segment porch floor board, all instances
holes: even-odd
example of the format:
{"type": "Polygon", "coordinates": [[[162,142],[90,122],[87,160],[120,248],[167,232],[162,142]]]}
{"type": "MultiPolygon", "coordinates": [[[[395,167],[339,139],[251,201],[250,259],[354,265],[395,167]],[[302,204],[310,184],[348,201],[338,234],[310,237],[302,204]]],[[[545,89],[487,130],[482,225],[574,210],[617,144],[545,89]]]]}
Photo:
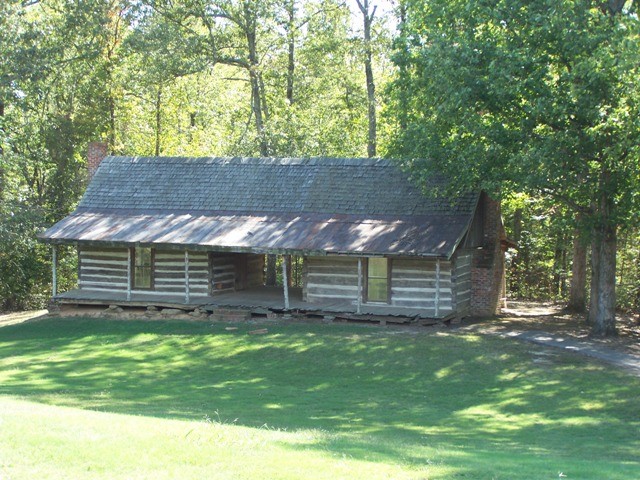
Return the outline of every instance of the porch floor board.
{"type": "MultiPolygon", "coordinates": [[[[64,304],[101,305],[109,305],[114,304],[120,306],[144,307],[151,305],[170,308],[189,309],[205,305],[253,309],[260,308],[280,311],[284,310],[284,295],[282,287],[270,287],[262,286],[239,291],[218,293],[212,296],[191,296],[187,304],[184,295],[161,295],[156,292],[152,293],[132,292],[129,301],[126,297],[126,292],[88,290],[74,289],[57,295],[54,300],[64,304]]],[[[355,302],[303,302],[302,297],[302,288],[289,287],[289,310],[295,310],[309,312],[345,313],[356,314],[357,307],[355,302]]],[[[433,318],[427,311],[384,305],[362,304],[361,311],[363,315],[433,318]]]]}

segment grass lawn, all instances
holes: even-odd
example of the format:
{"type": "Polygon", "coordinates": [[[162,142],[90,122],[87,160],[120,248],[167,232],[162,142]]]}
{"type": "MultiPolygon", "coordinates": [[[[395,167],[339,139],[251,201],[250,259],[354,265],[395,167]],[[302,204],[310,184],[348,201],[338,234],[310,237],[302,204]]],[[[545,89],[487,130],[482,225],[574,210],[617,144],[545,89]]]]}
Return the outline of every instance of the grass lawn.
{"type": "Polygon", "coordinates": [[[269,325],[267,335],[247,335],[256,325],[238,324],[235,331],[220,323],[114,321],[76,318],[40,321],[0,327],[0,479],[263,479],[268,478],[391,479],[640,479],[640,379],[571,354],[492,337],[447,333],[408,332],[374,327],[331,325],[269,325]]]}

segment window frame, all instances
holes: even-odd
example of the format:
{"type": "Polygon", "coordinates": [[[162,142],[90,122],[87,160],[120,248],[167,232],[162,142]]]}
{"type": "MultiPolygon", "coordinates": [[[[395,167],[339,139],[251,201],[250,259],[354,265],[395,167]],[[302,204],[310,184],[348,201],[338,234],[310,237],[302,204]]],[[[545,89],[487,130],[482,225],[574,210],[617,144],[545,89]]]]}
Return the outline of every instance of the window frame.
{"type": "Polygon", "coordinates": [[[155,289],[155,249],[151,247],[138,246],[130,247],[131,257],[131,273],[130,286],[131,290],[150,291],[155,289]],[[136,285],[136,268],[146,268],[142,266],[138,267],[136,264],[136,250],[140,249],[148,249],[150,253],[149,275],[150,279],[148,287],[141,287],[136,285]]]}
{"type": "MultiPolygon", "coordinates": [[[[367,303],[383,305],[387,305],[391,303],[391,285],[392,263],[392,259],[387,257],[366,257],[364,262],[363,275],[363,299],[364,303],[367,303]],[[386,291],[386,301],[374,300],[369,300],[369,262],[371,258],[379,259],[381,258],[385,260],[387,264],[386,291]]],[[[384,278],[382,277],[374,277],[377,278],[384,278]]]]}

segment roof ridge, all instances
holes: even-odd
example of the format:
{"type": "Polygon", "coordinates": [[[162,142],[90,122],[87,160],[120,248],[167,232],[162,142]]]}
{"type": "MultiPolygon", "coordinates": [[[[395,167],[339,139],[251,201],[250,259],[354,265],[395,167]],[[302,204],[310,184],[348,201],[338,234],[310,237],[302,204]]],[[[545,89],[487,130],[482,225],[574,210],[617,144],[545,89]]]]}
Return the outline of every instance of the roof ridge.
{"type": "Polygon", "coordinates": [[[367,167],[392,167],[399,168],[390,159],[359,157],[327,157],[323,156],[297,157],[243,157],[239,156],[229,157],[222,157],[218,156],[212,157],[205,156],[199,157],[175,156],[128,156],[110,155],[102,161],[106,163],[128,162],[133,163],[155,163],[159,164],[174,163],[186,164],[190,163],[199,164],[223,164],[246,165],[276,165],[299,166],[324,166],[367,167]]]}

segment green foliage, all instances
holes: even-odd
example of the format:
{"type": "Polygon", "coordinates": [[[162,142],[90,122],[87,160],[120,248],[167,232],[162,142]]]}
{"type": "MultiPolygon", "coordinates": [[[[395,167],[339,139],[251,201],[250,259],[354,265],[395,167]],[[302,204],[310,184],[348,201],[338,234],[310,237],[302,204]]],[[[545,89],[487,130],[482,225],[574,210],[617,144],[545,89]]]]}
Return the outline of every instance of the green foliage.
{"type": "MultiPolygon", "coordinates": [[[[259,155],[265,144],[270,155],[309,155],[360,156],[366,152],[366,100],[362,51],[356,41],[349,8],[340,0],[268,1],[222,0],[218,1],[112,0],[77,2],[68,0],[0,1],[0,160],[0,200],[4,204],[2,226],[31,236],[27,239],[5,236],[0,250],[17,254],[14,262],[35,262],[19,271],[33,271],[36,284],[26,283],[11,296],[20,276],[0,277],[0,302],[6,306],[43,305],[50,280],[47,250],[33,242],[33,235],[72,212],[86,186],[85,153],[88,141],[105,140],[111,153],[131,155],[259,155]],[[293,102],[287,100],[289,37],[294,43],[293,102]],[[256,129],[255,81],[260,97],[262,129],[256,129]],[[10,203],[32,214],[10,216],[10,203]],[[248,34],[254,34],[255,59],[252,55],[248,34]],[[16,240],[25,244],[12,249],[16,240]],[[32,246],[36,254],[27,258],[32,246]],[[15,222],[25,221],[19,229],[15,222]]],[[[387,28],[381,23],[376,25],[375,64],[380,66],[379,81],[385,82],[387,28]]],[[[62,290],[74,284],[74,257],[63,251],[60,256],[59,286],[62,290]]]]}
{"type": "Polygon", "coordinates": [[[549,199],[534,198],[524,195],[516,195],[504,200],[502,204],[503,218],[508,237],[515,241],[517,246],[507,252],[507,293],[510,298],[530,300],[566,300],[568,295],[568,279],[570,275],[572,220],[568,211],[549,199]]]}
{"type": "Polygon", "coordinates": [[[619,247],[617,275],[618,288],[617,291],[619,308],[629,311],[640,313],[640,230],[630,230],[621,240],[619,247]]]}
{"type": "Polygon", "coordinates": [[[506,0],[490,3],[480,0],[437,0],[426,2],[408,0],[401,3],[405,16],[396,45],[395,59],[400,73],[391,90],[392,102],[389,110],[396,122],[396,135],[390,146],[390,153],[404,158],[403,164],[418,179],[437,170],[453,178],[452,189],[461,190],[480,188],[499,198],[514,192],[549,198],[571,211],[572,225],[589,232],[596,248],[599,298],[596,323],[609,332],[612,327],[613,292],[608,290],[614,280],[616,234],[638,225],[640,206],[640,91],[637,80],[640,73],[640,24],[632,1],[623,9],[611,10],[604,3],[587,0],[558,2],[506,0]]]}
{"type": "MultiPolygon", "coordinates": [[[[515,195],[505,199],[502,204],[503,217],[508,237],[516,242],[517,248],[507,251],[507,291],[509,298],[531,300],[550,300],[567,301],[569,293],[569,282],[571,275],[573,221],[569,211],[547,198],[536,198],[523,195],[515,195]]],[[[617,272],[617,306],[620,311],[640,312],[640,236],[637,229],[629,229],[622,237],[618,245],[617,272]]]]}
{"type": "MultiPolygon", "coordinates": [[[[138,63],[159,63],[162,80],[161,131],[162,154],[193,152],[227,155],[259,155],[262,141],[271,156],[309,156],[313,155],[356,156],[366,153],[366,93],[361,49],[354,39],[350,11],[342,2],[331,0],[294,1],[293,18],[288,17],[288,2],[260,2],[259,8],[248,10],[257,18],[255,49],[258,58],[253,68],[247,37],[251,23],[244,20],[244,7],[253,2],[235,1],[210,2],[210,8],[203,8],[203,2],[150,2],[156,10],[147,11],[139,25],[132,29],[127,40],[133,61],[126,67],[144,77],[148,76],[138,63]],[[251,72],[257,74],[262,128],[256,129],[256,113],[251,72]],[[290,35],[293,47],[292,102],[287,97],[290,35]],[[187,68],[175,68],[180,61],[187,68]]],[[[154,110],[159,85],[157,80],[153,87],[139,89],[137,82],[126,84],[125,97],[132,108],[126,108],[121,140],[126,151],[149,149],[156,119],[154,110]]],[[[380,27],[376,33],[376,65],[388,65],[386,43],[381,40],[388,37],[388,31],[380,27]]],[[[377,73],[381,82],[387,81],[388,73],[381,69],[377,73]]]]}
{"type": "Polygon", "coordinates": [[[0,310],[26,309],[41,306],[51,293],[47,286],[50,274],[50,266],[47,262],[47,248],[36,240],[35,235],[42,228],[43,218],[42,212],[23,205],[14,204],[4,206],[0,212],[0,279],[0,310]]]}
{"type": "Polygon", "coordinates": [[[491,6],[482,1],[466,0],[452,2],[436,0],[425,5],[421,2],[405,1],[408,14],[395,58],[404,73],[392,89],[398,118],[406,122],[390,150],[407,158],[432,158],[431,164],[407,159],[407,166],[417,169],[433,167],[454,174],[463,188],[480,187],[496,195],[515,190],[538,194],[547,192],[572,207],[586,209],[599,189],[606,188],[616,195],[618,223],[622,225],[635,204],[634,193],[638,173],[638,100],[637,88],[638,22],[635,15],[619,15],[613,18],[595,9],[590,1],[555,2],[552,10],[544,1],[524,2],[505,0],[491,6]],[[614,177],[605,185],[598,182],[604,168],[614,177]]]}
{"type": "MultiPolygon", "coordinates": [[[[0,36],[0,51],[4,60],[0,66],[0,202],[0,310],[30,308],[44,305],[50,296],[51,257],[49,248],[35,240],[37,233],[69,213],[75,206],[86,184],[85,163],[83,151],[87,142],[109,129],[109,83],[105,80],[110,60],[105,52],[113,39],[109,36],[109,8],[116,8],[116,2],[82,2],[76,5],[63,0],[44,0],[40,2],[11,1],[2,3],[0,17],[5,25],[0,36]]],[[[63,249],[60,253],[59,286],[67,289],[75,280],[75,255],[63,249]]]]}

